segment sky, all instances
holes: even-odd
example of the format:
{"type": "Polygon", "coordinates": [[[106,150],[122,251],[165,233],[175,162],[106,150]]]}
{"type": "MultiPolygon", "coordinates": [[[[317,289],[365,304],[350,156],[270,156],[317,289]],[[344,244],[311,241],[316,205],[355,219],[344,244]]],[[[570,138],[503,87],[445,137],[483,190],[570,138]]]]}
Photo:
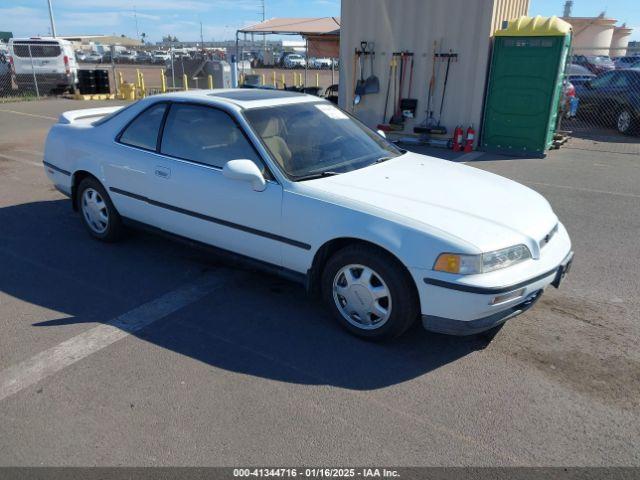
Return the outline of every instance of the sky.
{"type": "MultiPolygon", "coordinates": [[[[161,40],[162,36],[170,34],[183,41],[197,41],[200,37],[200,21],[203,25],[204,41],[232,39],[239,28],[261,21],[261,0],[52,0],[58,35],[103,34],[122,34],[135,38],[137,34],[146,33],[148,39],[153,42],[161,40]]],[[[15,36],[47,35],[51,31],[46,0],[0,0],[0,31],[12,31],[15,36]]],[[[640,40],[640,0],[574,0],[573,16],[595,16],[605,9],[608,16],[619,20],[634,28],[632,39],[640,40]]],[[[266,0],[266,18],[282,17],[340,16],[340,0],[266,0]]],[[[564,0],[530,0],[530,15],[561,15],[564,0]]],[[[403,0],[393,0],[399,3],[403,0]]]]}

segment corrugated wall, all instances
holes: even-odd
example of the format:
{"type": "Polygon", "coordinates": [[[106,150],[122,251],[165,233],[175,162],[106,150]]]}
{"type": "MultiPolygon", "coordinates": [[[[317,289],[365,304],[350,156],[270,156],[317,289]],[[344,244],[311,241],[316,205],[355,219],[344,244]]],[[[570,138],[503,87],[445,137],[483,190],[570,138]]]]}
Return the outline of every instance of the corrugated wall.
{"type": "MultiPolygon", "coordinates": [[[[413,121],[407,119],[405,131],[412,132],[413,124],[422,122],[425,117],[428,83],[431,76],[433,41],[441,42],[440,51],[452,50],[459,55],[457,62],[451,64],[442,124],[451,129],[459,124],[479,126],[480,122],[490,48],[490,38],[496,24],[498,29],[503,19],[515,17],[526,13],[527,0],[342,0],[340,48],[340,105],[372,127],[382,122],[386,89],[392,51],[413,50],[415,62],[412,97],[418,99],[417,118],[413,121]],[[354,50],[359,47],[361,41],[375,42],[375,73],[380,79],[381,93],[364,96],[362,102],[353,109],[354,50]]],[[[440,106],[446,62],[439,62],[439,73],[433,109],[437,118],[440,106]]],[[[365,71],[369,75],[368,64],[365,71]]]]}
{"type": "Polygon", "coordinates": [[[505,20],[510,20],[523,15],[527,15],[529,7],[529,0],[494,0],[494,10],[492,18],[491,30],[491,34],[502,28],[502,22],[505,20]]]}

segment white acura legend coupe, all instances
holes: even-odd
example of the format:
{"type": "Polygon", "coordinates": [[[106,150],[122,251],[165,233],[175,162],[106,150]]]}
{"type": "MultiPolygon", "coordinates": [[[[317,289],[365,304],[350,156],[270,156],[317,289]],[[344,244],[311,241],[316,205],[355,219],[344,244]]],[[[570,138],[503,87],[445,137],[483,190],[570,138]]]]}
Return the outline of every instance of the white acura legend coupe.
{"type": "Polygon", "coordinates": [[[127,106],[65,112],[47,137],[44,161],[46,173],[59,190],[70,197],[91,236],[106,242],[118,239],[126,225],[145,227],[225,252],[305,283],[308,291],[319,293],[338,321],[352,333],[374,340],[402,335],[419,317],[427,330],[458,335],[472,334],[493,328],[531,307],[549,284],[557,287],[569,268],[573,256],[569,236],[545,198],[525,186],[475,168],[404,151],[328,102],[315,97],[281,90],[204,90],[153,96],[127,106]]]}

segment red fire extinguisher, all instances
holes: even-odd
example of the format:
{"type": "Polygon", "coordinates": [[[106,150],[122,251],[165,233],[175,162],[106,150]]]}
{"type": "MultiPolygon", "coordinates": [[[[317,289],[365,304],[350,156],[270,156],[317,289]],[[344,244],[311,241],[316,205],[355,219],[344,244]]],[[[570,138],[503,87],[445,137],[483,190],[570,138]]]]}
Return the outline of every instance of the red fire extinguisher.
{"type": "Polygon", "coordinates": [[[459,124],[455,129],[454,131],[452,149],[456,152],[462,151],[463,147],[463,133],[464,133],[462,128],[459,124]]]}
{"type": "Polygon", "coordinates": [[[466,135],[466,139],[464,147],[464,152],[467,153],[473,151],[473,147],[475,138],[475,131],[473,127],[473,125],[471,125],[467,130],[466,135]]]}

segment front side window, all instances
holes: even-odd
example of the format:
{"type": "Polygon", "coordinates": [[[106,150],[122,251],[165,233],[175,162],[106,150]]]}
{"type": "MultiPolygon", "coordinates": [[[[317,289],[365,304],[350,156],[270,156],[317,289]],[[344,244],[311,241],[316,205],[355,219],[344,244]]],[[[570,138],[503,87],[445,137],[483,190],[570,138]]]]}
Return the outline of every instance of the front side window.
{"type": "Polygon", "coordinates": [[[248,141],[239,127],[227,113],[217,109],[201,105],[179,104],[173,104],[167,116],[162,139],[161,150],[163,154],[220,168],[227,162],[231,160],[244,159],[252,160],[263,170],[262,164],[252,146],[248,141]]]}
{"type": "Polygon", "coordinates": [[[343,173],[362,168],[401,155],[401,151],[364,125],[327,102],[313,102],[252,109],[245,111],[245,116],[255,132],[262,140],[274,159],[289,178],[295,181],[307,179],[320,175],[343,173]]]}
{"type": "Polygon", "coordinates": [[[160,128],[167,105],[166,103],[160,103],[151,107],[144,111],[129,124],[120,136],[119,141],[124,144],[149,150],[155,151],[157,146],[158,137],[160,128]]]}

